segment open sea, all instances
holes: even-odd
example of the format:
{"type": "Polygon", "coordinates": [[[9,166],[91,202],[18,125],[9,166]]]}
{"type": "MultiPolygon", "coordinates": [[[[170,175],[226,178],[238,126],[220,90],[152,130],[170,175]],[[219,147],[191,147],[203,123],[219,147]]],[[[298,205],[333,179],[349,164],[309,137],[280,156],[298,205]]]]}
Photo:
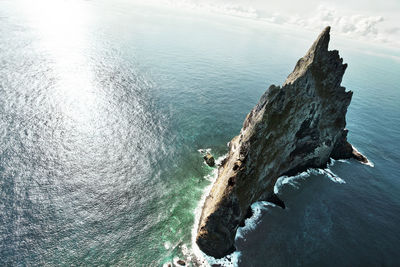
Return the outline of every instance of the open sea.
{"type": "Polygon", "coordinates": [[[373,167],[352,160],[336,161],[326,170],[312,170],[294,177],[282,177],[275,189],[288,207],[284,210],[265,202],[253,204],[255,214],[237,234],[235,253],[220,261],[202,256],[193,245],[192,235],[202,198],[215,177],[216,170],[205,165],[199,150],[208,149],[219,159],[227,152],[227,143],[240,131],[244,118],[270,84],[282,84],[299,58],[303,56],[319,33],[271,25],[258,21],[166,7],[133,4],[126,0],[110,1],[46,1],[0,0],[0,266],[158,266],[181,259],[204,265],[216,263],[232,266],[400,266],[400,51],[341,38],[332,30],[330,49],[338,49],[348,66],[342,85],[355,92],[346,117],[350,142],[373,162],[373,167]]]}

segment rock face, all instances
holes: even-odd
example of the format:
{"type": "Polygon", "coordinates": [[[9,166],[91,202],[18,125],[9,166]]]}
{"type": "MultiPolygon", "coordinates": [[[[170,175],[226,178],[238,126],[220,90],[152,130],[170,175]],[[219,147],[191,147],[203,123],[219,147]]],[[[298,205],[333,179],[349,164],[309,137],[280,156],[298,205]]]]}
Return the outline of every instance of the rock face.
{"type": "Polygon", "coordinates": [[[207,152],[205,156],[203,157],[207,165],[211,166],[209,167],[214,167],[215,165],[215,160],[213,156],[208,152],[207,152]]]}
{"type": "MultiPolygon", "coordinates": [[[[319,36],[305,56],[298,61],[293,71],[287,78],[282,87],[271,85],[263,95],[258,103],[247,116],[239,135],[233,138],[229,144],[229,153],[218,171],[218,177],[205,201],[198,227],[196,242],[201,250],[207,254],[219,258],[224,256],[234,251],[234,238],[238,227],[244,220],[251,204],[259,200],[271,198],[276,180],[283,175],[292,175],[309,168],[324,167],[332,159],[354,158],[367,163],[367,159],[356,150],[347,141],[347,133],[345,116],[352,97],[352,91],[347,92],[341,85],[342,78],[347,66],[339,56],[338,50],[328,51],[329,36],[330,27],[327,27],[319,36]]],[[[280,206],[284,207],[283,201],[280,206]]]]}

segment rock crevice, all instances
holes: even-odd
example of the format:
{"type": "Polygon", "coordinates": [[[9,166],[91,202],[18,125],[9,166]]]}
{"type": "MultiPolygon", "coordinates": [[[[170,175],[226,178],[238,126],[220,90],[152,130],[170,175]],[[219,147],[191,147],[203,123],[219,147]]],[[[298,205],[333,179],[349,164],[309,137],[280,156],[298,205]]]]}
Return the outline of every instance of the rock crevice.
{"type": "Polygon", "coordinates": [[[219,258],[231,253],[234,249],[234,240],[237,229],[243,222],[248,214],[250,205],[258,200],[270,198],[276,181],[281,175],[291,175],[309,168],[325,167],[331,158],[337,159],[354,158],[363,162],[368,160],[348,143],[345,116],[352,97],[352,91],[347,91],[341,85],[342,78],[347,66],[340,57],[337,50],[329,51],[328,47],[330,36],[328,26],[318,37],[305,56],[298,61],[293,71],[287,78],[282,87],[271,85],[247,116],[239,135],[233,138],[229,144],[229,153],[219,168],[217,179],[205,201],[198,227],[196,241],[200,249],[207,254],[219,258]]]}

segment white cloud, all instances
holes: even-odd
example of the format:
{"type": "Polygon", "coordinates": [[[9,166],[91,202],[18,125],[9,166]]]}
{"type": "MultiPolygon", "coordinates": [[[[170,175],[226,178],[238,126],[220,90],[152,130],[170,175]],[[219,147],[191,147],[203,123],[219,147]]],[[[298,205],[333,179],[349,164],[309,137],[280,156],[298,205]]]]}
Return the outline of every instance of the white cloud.
{"type": "MultiPolygon", "coordinates": [[[[400,29],[398,26],[399,11],[387,10],[382,10],[379,0],[367,4],[362,2],[342,0],[339,8],[330,4],[322,4],[318,1],[314,0],[303,1],[299,3],[283,0],[279,2],[239,0],[216,0],[212,1],[208,0],[199,1],[193,0],[154,0],[174,7],[187,8],[204,12],[208,12],[259,20],[275,24],[294,26],[299,26],[306,29],[318,30],[330,24],[336,33],[350,38],[383,43],[396,47],[400,47],[400,29]],[[355,11],[354,6],[359,6],[365,9],[361,11],[355,11]],[[365,10],[369,4],[371,8],[365,10]],[[374,9],[378,10],[375,15],[374,9]],[[389,19],[386,19],[386,14],[389,19]]],[[[397,8],[397,3],[393,2],[391,9],[397,8]]]]}
{"type": "MultiPolygon", "coordinates": [[[[300,25],[308,29],[320,29],[328,25],[332,26],[335,30],[335,32],[354,38],[354,37],[365,40],[372,40],[384,42],[396,42],[396,40],[391,40],[389,36],[385,37],[383,33],[380,32],[379,25],[385,19],[381,16],[372,16],[356,14],[349,15],[347,14],[342,14],[337,10],[321,5],[316,9],[315,15],[311,17],[295,17],[286,21],[287,24],[300,25]]],[[[385,35],[390,35],[387,31],[385,35]]]]}

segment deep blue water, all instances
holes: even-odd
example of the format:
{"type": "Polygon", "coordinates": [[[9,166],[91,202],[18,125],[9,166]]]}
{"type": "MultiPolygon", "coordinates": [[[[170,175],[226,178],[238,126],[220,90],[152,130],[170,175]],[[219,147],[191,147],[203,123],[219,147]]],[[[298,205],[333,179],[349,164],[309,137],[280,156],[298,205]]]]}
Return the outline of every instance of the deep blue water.
{"type": "MultiPolygon", "coordinates": [[[[191,256],[191,233],[199,200],[212,177],[212,169],[205,165],[198,150],[208,148],[218,157],[227,153],[226,143],[239,132],[246,115],[270,84],[281,84],[318,34],[271,26],[241,19],[161,8],[135,6],[126,2],[56,1],[14,1],[2,0],[0,7],[0,265],[104,265],[159,266],[177,257],[186,258],[191,256]]],[[[327,175],[314,173],[279,187],[279,193],[289,207],[285,210],[258,203],[261,214],[253,219],[237,238],[238,252],[234,254],[234,263],[240,266],[333,266],[400,265],[400,223],[400,144],[400,62],[389,53],[399,53],[336,37],[333,29],[331,49],[338,49],[345,62],[349,63],[342,85],[355,92],[347,116],[350,141],[374,163],[374,168],[353,161],[337,162],[329,169],[346,183],[334,183],[327,175]]]]}

